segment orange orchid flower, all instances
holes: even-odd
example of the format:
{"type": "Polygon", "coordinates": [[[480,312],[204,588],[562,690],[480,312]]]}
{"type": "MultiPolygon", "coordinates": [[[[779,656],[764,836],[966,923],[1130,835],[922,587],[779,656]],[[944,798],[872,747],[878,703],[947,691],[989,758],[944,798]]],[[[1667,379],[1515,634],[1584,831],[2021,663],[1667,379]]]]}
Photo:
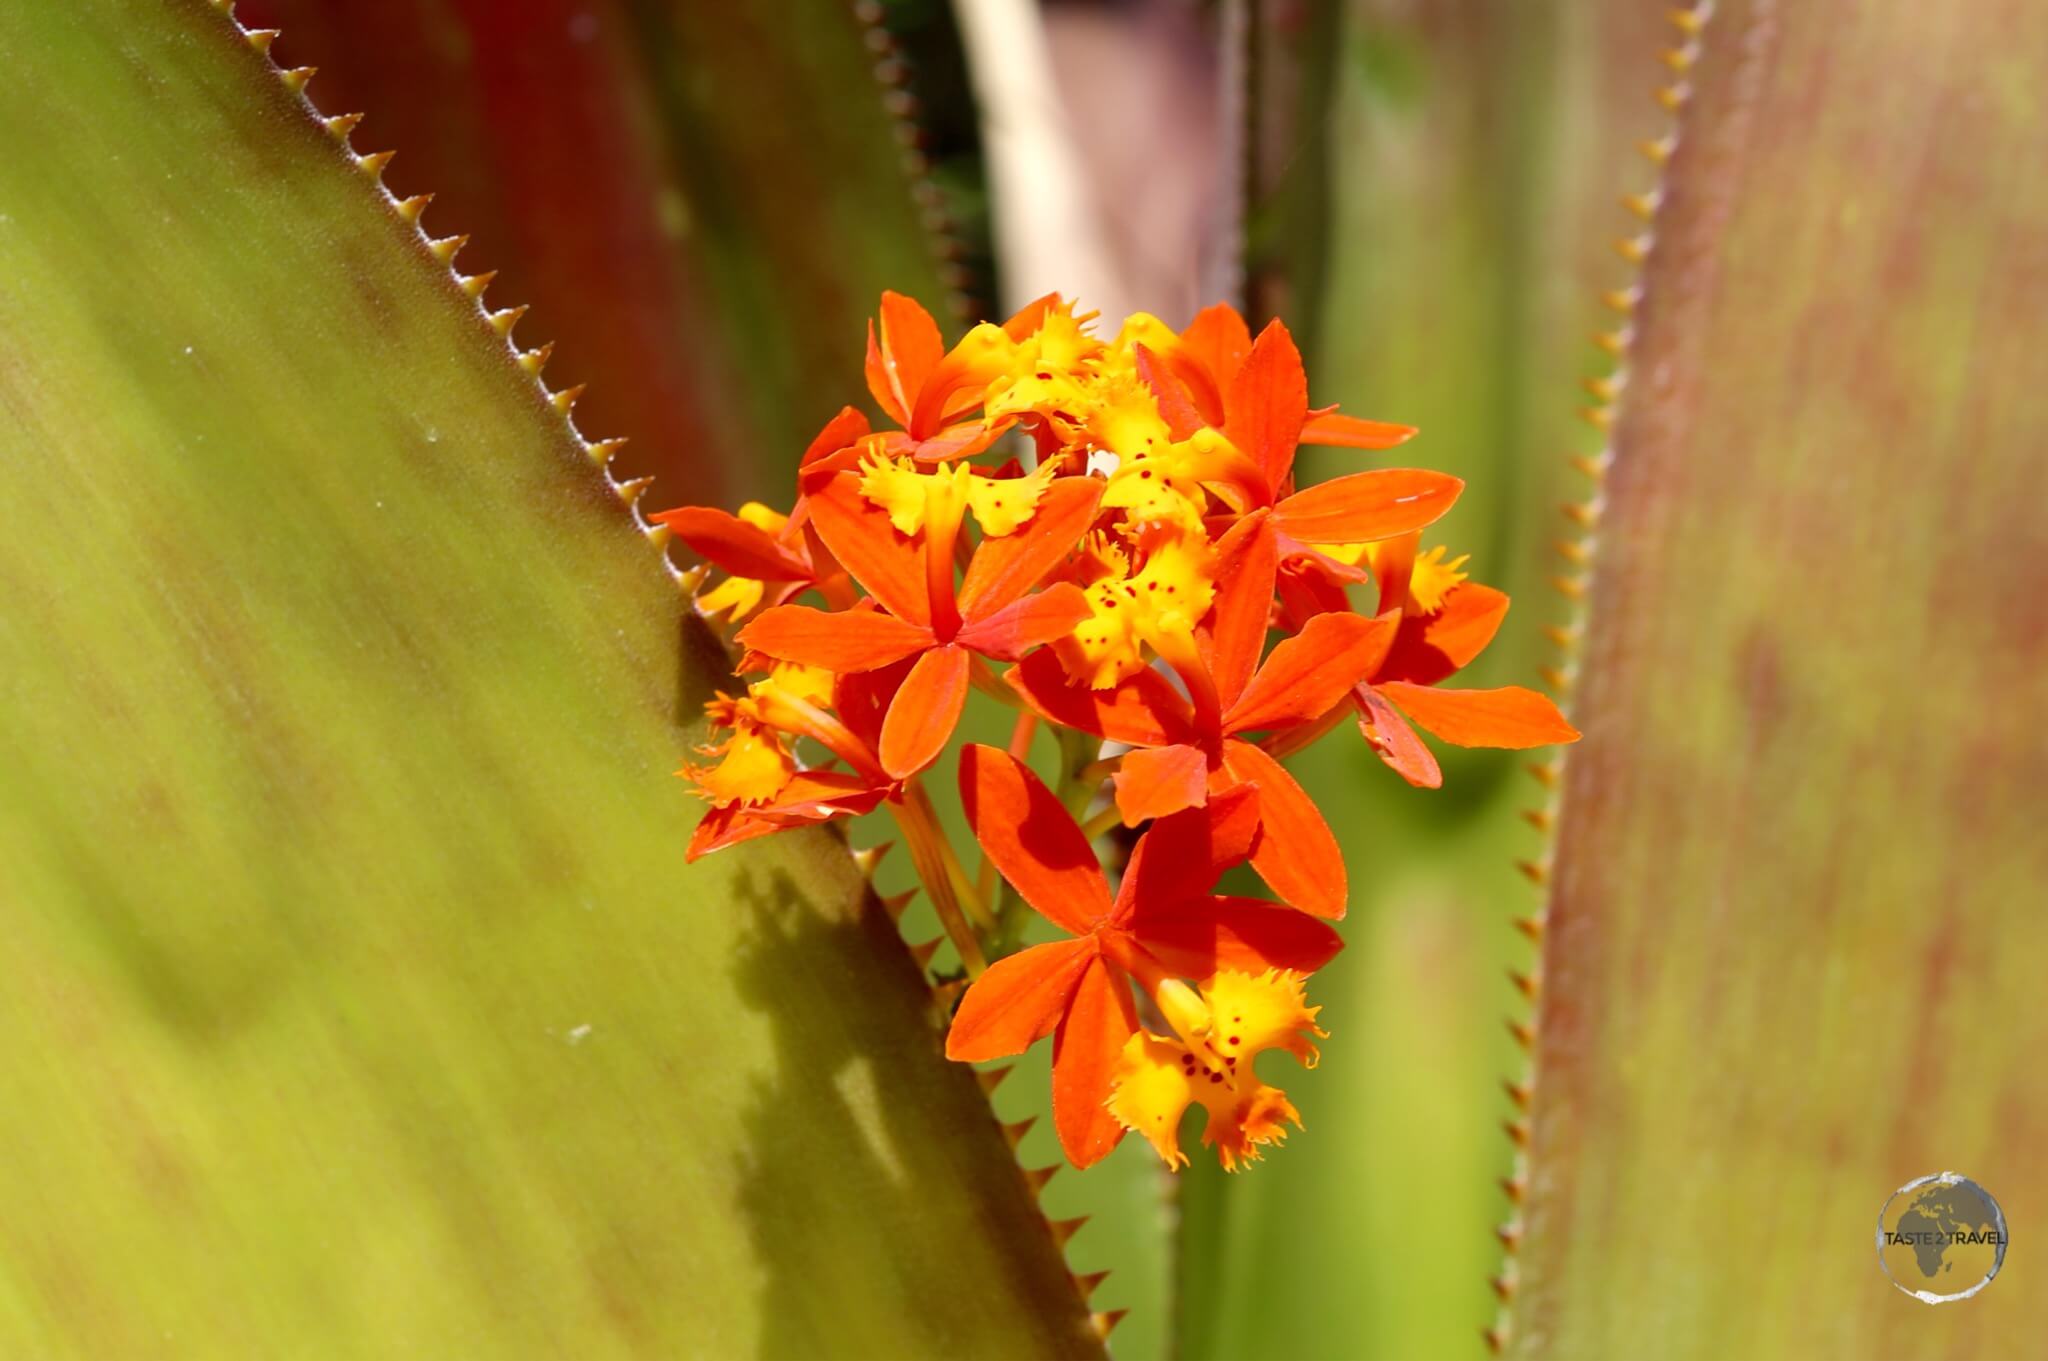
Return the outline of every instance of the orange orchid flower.
{"type": "Polygon", "coordinates": [[[969,823],[992,862],[1031,907],[1071,938],[1025,949],[994,964],[967,990],[947,1036],[948,1057],[972,1062],[1018,1054],[1048,1034],[1054,1037],[1054,1120],[1062,1147],[1073,1164],[1085,1168],[1110,1152],[1126,1129],[1108,1106],[1125,1046],[1139,1031],[1130,985],[1135,980],[1173,1019],[1200,1006],[1185,978],[1208,982],[1226,971],[1312,973],[1342,947],[1329,926],[1283,904],[1210,893],[1217,875],[1247,855],[1256,818],[1249,790],[1161,819],[1141,839],[1114,895],[1086,836],[1051,791],[1019,761],[993,748],[970,745],[961,752],[960,783],[969,823]]]}
{"type": "Polygon", "coordinates": [[[935,474],[896,472],[884,493],[871,494],[860,474],[837,473],[807,500],[811,522],[826,545],[882,609],[833,613],[791,604],[763,612],[738,635],[739,643],[770,657],[843,673],[872,670],[906,658],[916,658],[880,730],[880,767],[897,779],[913,774],[936,759],[957,724],[969,686],[971,653],[1007,662],[1067,634],[1089,613],[1080,589],[1064,582],[1032,595],[1031,590],[1072,552],[1095,513],[1102,489],[1094,479],[1063,479],[1027,490],[1024,479],[985,479],[994,489],[978,488],[965,465],[935,474]],[[979,497],[985,529],[999,515],[1008,526],[1019,510],[1004,498],[1006,485],[1011,497],[1038,496],[1026,519],[1000,534],[989,531],[974,550],[956,588],[956,546],[969,505],[979,497]],[[914,534],[897,527],[907,513],[892,484],[904,478],[926,478],[914,534]]]}
{"type": "MultiPolygon", "coordinates": [[[[806,527],[807,509],[800,495],[795,510],[787,517],[757,503],[748,503],[737,516],[718,508],[686,506],[650,515],[650,523],[667,527],[694,552],[730,575],[726,583],[698,598],[699,609],[708,614],[727,609],[734,622],[761,608],[783,604],[815,588],[834,609],[852,604],[851,580],[806,527]]],[[[844,407],[826,425],[804,453],[801,466],[809,466],[868,435],[868,419],[854,408],[844,407]]]]}
{"type": "Polygon", "coordinates": [[[753,686],[746,700],[721,699],[712,703],[713,716],[736,733],[717,753],[732,759],[732,742],[758,744],[774,738],[781,760],[753,754],[759,747],[741,747],[759,773],[747,789],[734,780],[715,788],[696,767],[683,770],[715,804],[699,823],[686,850],[686,861],[783,829],[862,814],[901,794],[901,783],[883,771],[877,751],[884,714],[910,668],[907,662],[874,671],[837,676],[830,680],[830,706],[820,702],[825,697],[770,682],[753,686]],[[814,740],[846,769],[798,770],[778,739],[783,735],[814,740]]]}
{"type": "MultiPolygon", "coordinates": [[[[1415,787],[1436,788],[1443,782],[1440,765],[1410,723],[1453,745],[1519,750],[1573,742],[1580,735],[1548,697],[1520,685],[1470,690],[1440,685],[1475,660],[1496,635],[1511,602],[1505,594],[1444,567],[1439,549],[1418,557],[1419,535],[1410,535],[1368,547],[1379,589],[1380,618],[1399,617],[1393,641],[1378,667],[1351,694],[1363,735],[1384,762],[1415,787]],[[1433,579],[1428,589],[1416,584],[1425,575],[1433,579]]],[[[1298,561],[1279,577],[1279,594],[1287,622],[1299,626],[1326,614],[1351,611],[1342,565],[1320,556],[1318,562],[1298,561]]]]}
{"type": "Polygon", "coordinates": [[[1303,443],[1389,450],[1416,431],[1311,407],[1300,352],[1277,320],[1255,338],[1235,309],[1212,306],[1178,332],[1146,312],[1099,336],[1094,314],[1049,294],[999,324],[976,324],[949,349],[930,313],[906,296],[885,292],[867,339],[865,379],[891,429],[844,407],[802,452],[791,510],[682,508],[653,517],[728,576],[694,602],[736,632],[746,689],[707,704],[715,736],[681,772],[711,806],[691,837],[689,859],[769,833],[887,808],[968,982],[946,1040],[953,1059],[993,1060],[1052,1037],[1055,1125],[1068,1159],[1085,1167],[1135,1131],[1171,1166],[1186,1164],[1178,1130],[1191,1106],[1206,1112],[1201,1138],[1228,1170],[1260,1158],[1300,1117],[1254,1059],[1275,1048],[1312,1067],[1323,1032],[1304,980],[1335,954],[1349,885],[1335,835],[1281,760],[1353,714],[1380,757],[1415,785],[1438,785],[1442,772],[1417,730],[1456,744],[1522,748],[1577,737],[1548,699],[1517,686],[1480,691],[1446,686],[1494,637],[1509,602],[1420,536],[1461,494],[1459,479],[1423,469],[1372,469],[1297,488],[1294,461],[1303,443]],[[1041,720],[1124,748],[1104,760],[1064,742],[1058,795],[1011,754],[968,745],[957,770],[973,834],[1022,903],[964,870],[919,775],[948,747],[973,685],[1021,709],[1011,749],[1022,754],[1041,720]],[[1108,779],[1121,822],[1144,831],[1115,883],[1067,805],[1097,798],[1108,779]],[[1027,905],[1067,935],[993,960],[1027,905]],[[1275,901],[1215,894],[1219,874],[1248,860],[1275,901]],[[1036,444],[1032,467],[974,461],[1008,430],[1036,444]],[[1378,591],[1372,614],[1354,607],[1355,586],[1378,591]]]}
{"type": "Polygon", "coordinates": [[[1334,919],[1344,915],[1348,882],[1337,841],[1311,798],[1277,761],[1242,735],[1315,724],[1343,702],[1348,691],[1379,668],[1396,634],[1395,619],[1331,612],[1317,615],[1260,661],[1274,589],[1278,547],[1274,536],[1261,532],[1266,510],[1243,517],[1217,545],[1217,595],[1204,625],[1184,641],[1162,634],[1157,643],[1189,692],[1185,698],[1155,670],[1142,670],[1117,686],[1097,690],[1076,684],[1050,653],[1033,654],[1005,677],[1033,710],[1052,722],[1130,745],[1116,776],[1116,802],[1127,826],[1196,806],[1240,784],[1256,784],[1261,826],[1249,858],[1273,891],[1303,910],[1334,919]]]}

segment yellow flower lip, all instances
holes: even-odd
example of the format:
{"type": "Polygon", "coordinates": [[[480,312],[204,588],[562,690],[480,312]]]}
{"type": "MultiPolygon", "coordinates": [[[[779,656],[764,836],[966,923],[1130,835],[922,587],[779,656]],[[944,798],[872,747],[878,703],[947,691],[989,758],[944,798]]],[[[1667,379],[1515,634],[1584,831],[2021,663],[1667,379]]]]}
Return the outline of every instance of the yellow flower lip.
{"type": "Polygon", "coordinates": [[[1178,1143],[1178,1126],[1189,1105],[1200,1104],[1207,1114],[1201,1142],[1214,1150],[1226,1171],[1260,1159],[1262,1147],[1284,1141],[1287,1124],[1301,1125],[1299,1114],[1280,1089],[1264,1083],[1254,1071],[1255,1056],[1269,1049],[1284,1049],[1310,1068],[1319,1056],[1310,1038],[1327,1036],[1314,1022],[1319,1009],[1306,1006],[1304,976],[1278,969],[1257,975],[1225,969],[1197,992],[1179,980],[1166,980],[1153,994],[1177,1035],[1168,1037],[1141,1031],[1130,1038],[1118,1060],[1107,1108],[1123,1127],[1147,1139],[1170,1168],[1187,1165],[1178,1143]]]}

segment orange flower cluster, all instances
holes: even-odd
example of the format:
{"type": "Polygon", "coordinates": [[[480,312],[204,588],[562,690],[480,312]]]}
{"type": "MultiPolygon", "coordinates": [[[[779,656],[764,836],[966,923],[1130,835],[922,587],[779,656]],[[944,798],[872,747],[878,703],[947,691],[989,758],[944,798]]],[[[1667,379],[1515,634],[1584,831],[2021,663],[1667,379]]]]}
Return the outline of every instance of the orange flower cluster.
{"type": "Polygon", "coordinates": [[[1298,489],[1293,464],[1302,443],[1387,450],[1415,431],[1310,407],[1300,353],[1277,320],[1255,339],[1233,308],[1212,306],[1179,332],[1142,313],[1104,339],[1056,295],[946,346],[934,320],[912,300],[887,292],[867,342],[866,383],[894,429],[844,408],[803,453],[792,510],[683,508],[654,517],[728,575],[697,606],[736,625],[747,692],[713,701],[714,762],[682,771],[711,805],[691,841],[692,858],[751,838],[887,806],[898,818],[922,881],[972,978],[946,1042],[956,1060],[998,1059],[1053,1037],[1055,1125],[1070,1161],[1085,1167],[1136,1130],[1172,1165],[1184,1163],[1177,1130],[1190,1104],[1205,1108],[1204,1142],[1231,1168],[1280,1140],[1296,1109],[1253,1071],[1256,1054],[1277,1047],[1313,1064],[1319,1030],[1303,981],[1338,951],[1347,880],[1336,840],[1313,801],[1277,760],[1354,715],[1375,752],[1414,785],[1435,786],[1442,777],[1415,727],[1459,746],[1534,747],[1577,737],[1547,698],[1517,687],[1473,691],[1444,685],[1492,639],[1509,603],[1420,537],[1461,492],[1459,479],[1426,470],[1373,468],[1298,489]],[[919,779],[946,751],[971,687],[1019,710],[1013,753],[968,745],[957,759],[962,797],[979,846],[1016,895],[1067,937],[987,961],[1016,931],[947,845],[919,779]],[[1092,749],[1048,786],[1019,759],[1039,723],[1086,736],[1092,749]],[[1114,890],[1093,841],[1114,821],[1146,829],[1114,890]],[[1219,875],[1247,861],[1279,901],[1214,894],[1219,875]]]}

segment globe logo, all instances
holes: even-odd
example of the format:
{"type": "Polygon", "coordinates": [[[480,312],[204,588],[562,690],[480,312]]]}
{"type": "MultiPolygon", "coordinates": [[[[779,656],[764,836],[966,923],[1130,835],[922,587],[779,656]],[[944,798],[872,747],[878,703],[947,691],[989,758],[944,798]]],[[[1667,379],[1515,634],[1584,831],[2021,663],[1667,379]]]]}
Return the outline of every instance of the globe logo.
{"type": "Polygon", "coordinates": [[[1889,1197],[1880,1214],[1875,1244],[1882,1269],[1899,1289],[1928,1304],[1941,1304],[1969,1298],[1989,1284],[2001,1268],[2008,1241],[2006,1221],[1996,1200],[1980,1185],[1956,1173],[1947,1171],[1908,1182],[1889,1197]]]}

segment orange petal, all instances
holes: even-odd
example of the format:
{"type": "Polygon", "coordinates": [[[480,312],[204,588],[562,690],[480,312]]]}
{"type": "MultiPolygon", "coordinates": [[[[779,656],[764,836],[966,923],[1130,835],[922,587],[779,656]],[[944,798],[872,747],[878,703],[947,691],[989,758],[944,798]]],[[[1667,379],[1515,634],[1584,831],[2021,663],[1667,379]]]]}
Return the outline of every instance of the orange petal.
{"type": "Polygon", "coordinates": [[[1143,910],[1172,911],[1179,905],[1205,898],[1222,872],[1244,861],[1256,839],[1260,814],[1256,786],[1243,783],[1208,793],[1203,804],[1160,818],[1137,843],[1120,886],[1111,922],[1121,924],[1143,910]]]}
{"type": "Polygon", "coordinates": [[[1377,678],[1406,681],[1429,686],[1450,677],[1477,657],[1494,637],[1510,604],[1506,594],[1480,583],[1464,582],[1448,592],[1438,613],[1432,616],[1410,616],[1405,618],[1377,678]]]}
{"type": "Polygon", "coordinates": [[[1019,1054],[1059,1026],[1083,974],[1098,955],[1092,937],[1041,944],[997,961],[969,987],[954,1017],[945,1042],[948,1059],[973,1062],[1019,1054]]]}
{"type": "Polygon", "coordinates": [[[1279,643],[1223,720],[1226,732],[1273,729],[1314,721],[1340,704],[1350,689],[1379,668],[1395,635],[1397,627],[1391,617],[1369,617],[1348,613],[1322,613],[1311,617],[1297,635],[1279,643]]]}
{"type": "Polygon", "coordinates": [[[1252,866],[1281,899],[1304,912],[1330,919],[1341,919],[1345,912],[1349,882],[1339,846],[1322,814],[1301,786],[1271,755],[1248,743],[1231,739],[1224,744],[1223,765],[1233,778],[1257,784],[1261,827],[1251,851],[1252,866]]]}
{"type": "Polygon", "coordinates": [[[1257,974],[1269,969],[1286,969],[1308,974],[1325,965],[1342,947],[1342,939],[1327,923],[1287,905],[1240,897],[1215,897],[1165,910],[1140,909],[1128,926],[1133,936],[1174,974],[1204,982],[1225,968],[1257,974]]]}
{"type": "Polygon", "coordinates": [[[1454,504],[1464,482],[1444,473],[1414,469],[1390,469],[1356,473],[1324,482],[1285,498],[1275,509],[1276,527],[1302,543],[1347,544],[1379,540],[1421,529],[1443,515],[1454,504]]]}
{"type": "Polygon", "coordinates": [[[1107,1108],[1117,1059],[1137,1025],[1129,985],[1122,974],[1097,955],[1083,973],[1055,1035],[1053,1069],[1053,1111],[1056,1130],[1065,1154],[1075,1167],[1088,1167],[1110,1153],[1126,1131],[1107,1108]]]}
{"type": "Polygon", "coordinates": [[[859,494],[859,476],[846,472],[834,475],[807,500],[811,524],[829,551],[882,606],[899,619],[923,625],[930,622],[930,602],[921,544],[898,533],[890,523],[888,512],[859,494]]]}
{"type": "Polygon", "coordinates": [[[1076,935],[1088,934],[1108,913],[1111,902],[1106,881],[1088,839],[1053,793],[1023,764],[998,749],[972,744],[962,750],[959,765],[960,788],[966,817],[985,853],[1026,902],[1054,923],[1076,935]]]}
{"type": "Polygon", "coordinates": [[[1450,690],[1391,681],[1375,687],[1420,727],[1445,741],[1464,747],[1525,749],[1575,741],[1580,736],[1549,698],[1524,687],[1514,686],[1480,690],[1450,690]]]}
{"type": "Polygon", "coordinates": [[[1222,394],[1230,388],[1253,345],[1249,330],[1242,317],[1227,303],[1218,303],[1198,313],[1181,335],[1181,355],[1172,358],[1188,361],[1175,367],[1189,383],[1193,395],[1209,424],[1220,427],[1224,424],[1222,394]]]}
{"type": "Polygon", "coordinates": [[[1289,475],[1308,410],[1306,375],[1299,352],[1284,324],[1276,319],[1266,325],[1227,390],[1225,435],[1261,469],[1271,490],[1281,487],[1289,475]]]}
{"type": "Polygon", "coordinates": [[[922,306],[908,297],[885,289],[881,297],[879,343],[877,348],[871,326],[867,374],[870,391],[899,424],[908,424],[907,414],[915,409],[920,391],[944,354],[944,343],[936,322],[922,306]],[[877,376],[895,402],[894,410],[877,384],[877,376]]]}
{"type": "Polygon", "coordinates": [[[955,639],[961,646],[998,660],[1015,661],[1033,648],[1069,635],[1078,624],[1091,617],[1092,611],[1085,594],[1071,583],[1059,583],[1039,593],[1016,601],[988,617],[967,622],[958,632],[955,639]]]}
{"type": "Polygon", "coordinates": [[[911,623],[872,609],[830,612],[802,605],[784,605],[765,611],[740,631],[736,640],[743,646],[776,659],[821,667],[834,673],[876,669],[933,645],[935,640],[928,626],[911,623]]]}
{"type": "Polygon", "coordinates": [[[1361,707],[1359,723],[1362,734],[1384,763],[1416,788],[1439,788],[1442,782],[1441,770],[1433,754],[1415,733],[1403,715],[1373,686],[1360,686],[1354,693],[1361,707]]]}
{"type": "Polygon", "coordinates": [[[810,579],[811,567],[766,531],[718,508],[682,507],[650,516],[650,522],[669,527],[689,548],[723,570],[736,576],[765,581],[801,581],[810,579]]]}
{"type": "Polygon", "coordinates": [[[910,455],[921,463],[937,463],[955,461],[982,452],[1016,425],[1014,420],[1002,419],[992,422],[970,421],[946,427],[933,436],[915,441],[909,447],[910,455]]]}
{"type": "Polygon", "coordinates": [[[1148,819],[1159,818],[1208,802],[1207,758],[1199,748],[1185,745],[1172,745],[1154,749],[1136,748],[1124,754],[1114,779],[1117,803],[1125,826],[1135,826],[1148,819]]]}
{"type": "Polygon", "coordinates": [[[1278,542],[1267,513],[1256,511],[1240,520],[1217,541],[1215,569],[1216,595],[1206,626],[1206,658],[1222,708],[1234,704],[1257,669],[1270,624],[1278,559],[1278,542]]]}
{"type": "Polygon", "coordinates": [[[1041,327],[1047,314],[1060,305],[1062,298],[1058,292],[1051,292],[1029,302],[1012,314],[1003,324],[1003,330],[1014,340],[1021,342],[1027,339],[1041,327]]]}
{"type": "Polygon", "coordinates": [[[883,411],[900,425],[907,424],[910,407],[899,390],[896,376],[885,358],[877,339],[875,324],[871,319],[868,324],[864,374],[869,391],[883,411]]]}
{"type": "Polygon", "coordinates": [[[1301,443],[1322,446],[1335,446],[1371,450],[1389,449],[1404,443],[1418,432],[1415,427],[1352,417],[1331,410],[1313,414],[1302,431],[1301,443]]]}
{"type": "Polygon", "coordinates": [[[808,446],[799,463],[799,468],[806,468],[834,454],[853,446],[870,433],[870,424],[865,414],[852,406],[844,406],[821,430],[808,446]]]}
{"type": "Polygon", "coordinates": [[[959,590],[959,607],[965,618],[987,617],[1018,599],[1073,553],[1092,522],[1105,485],[1096,478],[1060,477],[1047,487],[1033,518],[1013,534],[984,539],[973,554],[959,590]]]}
{"type": "Polygon", "coordinates": [[[1048,721],[1112,740],[1140,746],[1159,746],[1191,741],[1196,737],[1187,702],[1159,672],[1148,667],[1116,686],[1098,690],[1073,683],[1057,656],[1048,649],[1029,654],[1004,677],[1033,710],[1048,721]]]}
{"type": "Polygon", "coordinates": [[[1176,441],[1186,440],[1206,423],[1196,406],[1187,384],[1170,366],[1143,343],[1134,344],[1134,366],[1139,379],[1152,391],[1172,439],[1176,441]]]}
{"type": "Polygon", "coordinates": [[[949,645],[931,648],[918,659],[890,704],[880,735],[879,756],[884,770],[894,779],[907,779],[936,760],[956,727],[967,696],[970,655],[963,647],[949,645]]]}

